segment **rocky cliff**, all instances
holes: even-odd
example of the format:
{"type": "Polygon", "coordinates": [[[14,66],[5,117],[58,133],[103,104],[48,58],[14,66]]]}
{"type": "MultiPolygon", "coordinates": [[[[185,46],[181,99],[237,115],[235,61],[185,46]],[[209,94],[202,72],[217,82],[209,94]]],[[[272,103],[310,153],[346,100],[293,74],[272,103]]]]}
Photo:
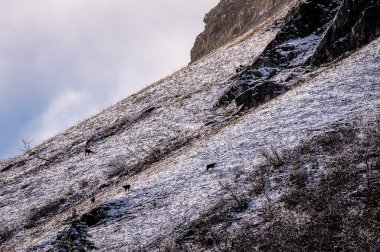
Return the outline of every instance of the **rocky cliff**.
{"type": "MultiPolygon", "coordinates": [[[[378,251],[380,246],[380,76],[379,0],[314,0],[294,2],[276,9],[258,26],[253,22],[254,30],[240,36],[171,75],[14,158],[0,161],[0,251],[88,251],[94,249],[102,251],[378,251]]],[[[231,10],[219,15],[240,16],[231,10]]],[[[229,33],[232,23],[219,33],[229,33]]]]}
{"type": "Polygon", "coordinates": [[[220,3],[207,14],[204,19],[205,29],[196,39],[194,46],[191,51],[191,61],[193,62],[197,60],[232,40],[242,35],[248,31],[260,26],[262,23],[271,19],[280,11],[291,3],[298,0],[221,0],[220,3]]]}

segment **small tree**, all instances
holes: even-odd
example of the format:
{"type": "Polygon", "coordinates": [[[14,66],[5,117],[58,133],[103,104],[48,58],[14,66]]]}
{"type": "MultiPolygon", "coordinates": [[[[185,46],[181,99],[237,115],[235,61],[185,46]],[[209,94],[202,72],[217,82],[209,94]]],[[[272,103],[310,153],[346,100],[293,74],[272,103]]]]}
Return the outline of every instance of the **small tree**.
{"type": "Polygon", "coordinates": [[[32,140],[24,139],[21,140],[23,145],[20,149],[22,151],[26,153],[29,153],[31,150],[31,144],[32,140]]]}
{"type": "Polygon", "coordinates": [[[50,251],[67,252],[84,252],[93,250],[97,249],[94,244],[94,243],[89,240],[90,236],[87,232],[87,228],[88,228],[86,224],[80,220],[80,217],[76,213],[75,208],[71,217],[65,220],[66,228],[58,233],[56,240],[53,244],[53,249],[50,251]]]}

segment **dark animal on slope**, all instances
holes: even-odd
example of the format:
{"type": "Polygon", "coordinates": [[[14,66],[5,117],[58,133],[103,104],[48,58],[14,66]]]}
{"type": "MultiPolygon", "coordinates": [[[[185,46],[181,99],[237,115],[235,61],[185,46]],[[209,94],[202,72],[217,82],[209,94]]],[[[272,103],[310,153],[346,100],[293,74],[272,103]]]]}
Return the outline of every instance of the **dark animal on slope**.
{"type": "Polygon", "coordinates": [[[92,197],[91,200],[92,203],[96,202],[95,201],[95,197],[92,197]]]}
{"type": "Polygon", "coordinates": [[[212,164],[208,164],[206,167],[206,172],[210,169],[215,167],[216,165],[216,163],[210,163],[212,164]]]}
{"type": "Polygon", "coordinates": [[[123,186],[124,190],[128,192],[130,190],[131,186],[131,185],[128,184],[123,186]]]}
{"type": "Polygon", "coordinates": [[[92,154],[96,153],[94,152],[88,148],[85,148],[85,156],[92,154]]]}
{"type": "Polygon", "coordinates": [[[85,144],[86,148],[91,142],[91,139],[90,139],[86,141],[85,144]]]}

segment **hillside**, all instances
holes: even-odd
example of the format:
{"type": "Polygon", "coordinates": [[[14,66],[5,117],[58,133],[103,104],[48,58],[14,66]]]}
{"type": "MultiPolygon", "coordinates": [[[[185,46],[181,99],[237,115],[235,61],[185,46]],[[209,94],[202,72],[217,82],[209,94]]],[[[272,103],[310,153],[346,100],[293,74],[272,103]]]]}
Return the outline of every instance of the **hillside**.
{"type": "MultiPolygon", "coordinates": [[[[247,26],[238,37],[227,39],[186,67],[37,146],[14,158],[0,161],[0,251],[56,251],[69,216],[77,216],[86,227],[91,240],[99,251],[375,251],[380,248],[380,169],[380,16],[380,2],[373,0],[290,1],[264,19],[247,26]]],[[[212,22],[218,22],[218,14],[212,22]]]]}
{"type": "Polygon", "coordinates": [[[204,19],[205,29],[196,39],[195,43],[191,51],[191,61],[193,62],[199,59],[234,39],[261,25],[265,24],[266,20],[280,13],[282,9],[289,5],[291,3],[295,3],[295,0],[225,0],[221,0],[220,3],[207,14],[204,19]]]}

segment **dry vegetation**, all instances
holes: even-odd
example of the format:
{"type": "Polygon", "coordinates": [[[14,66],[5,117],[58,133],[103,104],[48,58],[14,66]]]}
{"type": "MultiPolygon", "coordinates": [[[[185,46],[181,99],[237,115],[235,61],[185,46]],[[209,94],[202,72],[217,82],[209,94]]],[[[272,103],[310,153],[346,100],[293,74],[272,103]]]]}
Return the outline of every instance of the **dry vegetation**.
{"type": "Polygon", "coordinates": [[[178,227],[175,239],[169,238],[159,239],[147,248],[140,248],[135,251],[197,251],[201,250],[224,251],[378,251],[380,246],[380,118],[369,123],[364,127],[359,127],[354,124],[334,125],[329,131],[313,137],[293,150],[277,150],[273,147],[261,152],[267,164],[242,174],[237,174],[232,184],[221,183],[222,191],[226,192],[219,202],[209,211],[203,214],[194,222],[178,227]],[[261,208],[253,209],[248,205],[258,198],[264,199],[261,208]],[[279,197],[273,197],[275,191],[279,197]]]}
{"type": "MultiPolygon", "coordinates": [[[[208,211],[204,213],[195,221],[178,226],[173,237],[161,237],[147,247],[138,248],[132,251],[198,251],[203,250],[222,251],[378,251],[380,244],[380,117],[363,127],[358,127],[359,123],[335,125],[330,129],[303,142],[297,148],[290,150],[279,150],[273,146],[260,152],[265,162],[261,166],[250,169],[236,169],[233,178],[228,181],[220,181],[221,199],[208,211]],[[262,198],[260,206],[253,208],[251,203],[262,198]]],[[[150,148],[148,158],[139,162],[133,167],[127,167],[121,158],[111,162],[108,179],[118,178],[138,172],[191,140],[186,138],[171,144],[164,144],[159,148],[150,148]]],[[[49,219],[60,211],[66,200],[58,199],[30,213],[25,227],[30,228],[49,219]]],[[[82,216],[81,220],[90,225],[95,224],[107,217],[100,206],[89,214],[82,216]]],[[[14,231],[4,226],[0,232],[0,241],[4,242],[12,238],[14,231]]],[[[88,187],[88,182],[84,180],[79,183],[82,188],[88,187]]]]}
{"type": "Polygon", "coordinates": [[[16,230],[11,228],[7,226],[4,226],[0,228],[0,244],[3,243],[12,238],[12,237],[16,231],[16,230]]]}
{"type": "Polygon", "coordinates": [[[30,228],[34,227],[50,218],[58,213],[62,206],[66,201],[64,198],[60,198],[50,202],[40,208],[35,210],[36,211],[32,211],[27,219],[25,227],[30,228]]]}
{"type": "Polygon", "coordinates": [[[161,161],[169,156],[177,150],[191,142],[197,136],[182,136],[175,139],[172,139],[156,146],[152,147],[148,146],[145,148],[141,148],[141,151],[145,154],[144,158],[140,158],[137,153],[130,151],[130,152],[135,158],[135,163],[131,165],[127,165],[126,160],[123,159],[123,157],[119,157],[111,161],[109,164],[110,169],[105,174],[108,179],[120,178],[126,176],[132,176],[146,169],[155,163],[161,161]]]}

